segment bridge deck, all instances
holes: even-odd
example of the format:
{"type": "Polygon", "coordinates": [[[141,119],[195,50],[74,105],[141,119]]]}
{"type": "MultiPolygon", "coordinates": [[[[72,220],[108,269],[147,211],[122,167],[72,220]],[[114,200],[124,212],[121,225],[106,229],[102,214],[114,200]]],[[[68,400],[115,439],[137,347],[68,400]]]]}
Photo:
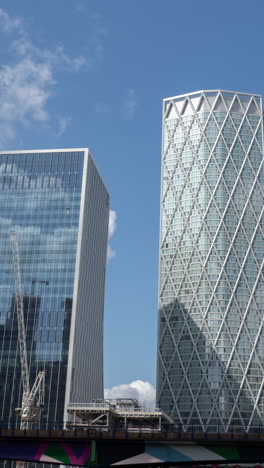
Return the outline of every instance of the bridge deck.
{"type": "Polygon", "coordinates": [[[197,442],[210,441],[224,441],[222,442],[247,441],[251,442],[256,441],[264,442],[264,433],[260,432],[254,433],[225,433],[173,432],[151,432],[137,431],[133,432],[113,430],[107,431],[99,431],[92,428],[82,429],[78,429],[71,430],[45,430],[33,429],[29,430],[11,429],[0,429],[0,438],[16,438],[53,439],[63,439],[72,440],[70,439],[95,440],[115,440],[139,440],[165,442],[184,442],[193,441],[197,442]]]}
{"type": "Polygon", "coordinates": [[[79,430],[36,430],[0,429],[0,459],[9,460],[16,460],[52,463],[75,466],[83,466],[96,468],[109,467],[114,464],[132,466],[147,467],[156,466],[187,466],[191,467],[223,465],[225,466],[240,463],[260,463],[264,463],[264,434],[259,433],[251,434],[226,434],[184,433],[166,432],[160,433],[112,431],[79,430]]]}

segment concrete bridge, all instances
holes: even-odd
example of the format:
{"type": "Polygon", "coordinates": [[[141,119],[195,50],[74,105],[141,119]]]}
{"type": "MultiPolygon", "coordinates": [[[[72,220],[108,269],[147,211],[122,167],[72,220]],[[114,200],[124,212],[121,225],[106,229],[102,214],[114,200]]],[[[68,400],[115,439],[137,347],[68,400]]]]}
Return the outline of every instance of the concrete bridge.
{"type": "Polygon", "coordinates": [[[79,430],[29,430],[25,431],[0,429],[0,460],[16,460],[52,463],[99,468],[114,465],[120,466],[125,465],[129,468],[133,466],[141,467],[162,466],[178,467],[187,466],[195,468],[207,466],[216,468],[222,466],[239,467],[246,463],[253,467],[264,467],[264,434],[230,434],[176,433],[168,432],[156,433],[105,431],[100,432],[93,429],[79,430]]]}

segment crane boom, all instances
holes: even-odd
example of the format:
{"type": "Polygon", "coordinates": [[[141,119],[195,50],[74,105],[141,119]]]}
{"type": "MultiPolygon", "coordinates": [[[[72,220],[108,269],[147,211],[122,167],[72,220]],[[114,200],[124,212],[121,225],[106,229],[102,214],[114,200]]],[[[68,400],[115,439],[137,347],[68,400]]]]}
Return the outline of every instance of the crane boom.
{"type": "Polygon", "coordinates": [[[45,372],[46,371],[40,371],[33,385],[32,389],[30,389],[28,360],[27,356],[26,341],[26,333],[24,319],[23,292],[21,280],[20,259],[19,251],[16,232],[12,230],[11,235],[13,255],[13,259],[16,293],[15,292],[18,328],[18,337],[20,353],[22,385],[23,389],[22,398],[22,405],[18,410],[21,415],[20,429],[30,429],[30,421],[40,421],[40,414],[44,404],[45,372]]]}
{"type": "Polygon", "coordinates": [[[25,420],[26,422],[33,421],[38,421],[40,417],[40,412],[42,411],[44,403],[44,397],[45,375],[45,371],[39,372],[31,390],[27,398],[22,406],[21,413],[21,421],[25,420]],[[38,394],[38,400],[35,405],[35,399],[38,394]]]}
{"type": "Polygon", "coordinates": [[[12,230],[11,235],[13,251],[13,260],[15,279],[16,290],[15,294],[18,326],[18,337],[20,352],[21,371],[22,379],[23,390],[22,407],[23,405],[23,400],[27,398],[30,392],[29,375],[28,361],[27,357],[26,340],[26,334],[24,320],[23,295],[21,279],[20,262],[20,257],[19,252],[16,232],[12,230]]]}

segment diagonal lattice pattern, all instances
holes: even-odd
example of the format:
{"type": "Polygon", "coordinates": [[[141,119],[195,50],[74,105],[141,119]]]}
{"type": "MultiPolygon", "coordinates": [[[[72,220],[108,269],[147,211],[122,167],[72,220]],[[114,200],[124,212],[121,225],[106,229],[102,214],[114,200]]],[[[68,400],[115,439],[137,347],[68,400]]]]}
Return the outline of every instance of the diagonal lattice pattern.
{"type": "Polygon", "coordinates": [[[220,424],[227,431],[236,424],[247,430],[264,422],[264,316],[263,312],[264,294],[263,270],[264,248],[263,236],[264,230],[263,210],[264,206],[263,135],[262,101],[260,96],[220,91],[205,91],[164,100],[161,205],[158,370],[157,380],[158,404],[186,430],[192,425],[197,425],[206,431],[220,424]]]}

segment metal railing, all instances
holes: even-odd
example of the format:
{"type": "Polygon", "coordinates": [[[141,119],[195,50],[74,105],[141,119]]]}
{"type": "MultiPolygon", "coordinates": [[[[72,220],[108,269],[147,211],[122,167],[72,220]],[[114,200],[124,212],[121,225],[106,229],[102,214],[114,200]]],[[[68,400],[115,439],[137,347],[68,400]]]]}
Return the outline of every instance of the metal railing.
{"type": "MultiPolygon", "coordinates": [[[[155,439],[167,440],[194,439],[208,439],[214,437],[220,439],[233,438],[250,439],[255,438],[255,440],[264,438],[264,426],[253,426],[248,430],[239,425],[230,426],[228,431],[221,425],[217,425],[209,426],[205,429],[198,425],[190,425],[186,431],[182,426],[173,425],[166,425],[162,426],[161,431],[157,432],[157,428],[144,425],[138,425],[133,431],[133,439],[137,434],[140,439],[144,433],[148,434],[148,439],[152,434],[155,439]]],[[[99,436],[107,435],[114,438],[116,434],[123,435],[128,438],[130,431],[130,427],[124,428],[124,425],[114,424],[107,427],[95,427],[92,425],[81,424],[79,425],[69,421],[64,422],[52,421],[47,422],[33,423],[29,432],[36,431],[36,435],[40,431],[60,431],[67,438],[67,432],[82,432],[88,436],[90,432],[92,435],[96,434],[99,436]]],[[[2,430],[8,429],[12,431],[19,431],[20,427],[20,423],[16,420],[8,421],[0,420],[0,437],[2,430]]],[[[27,429],[23,432],[27,433],[27,429]]]]}
{"type": "Polygon", "coordinates": [[[136,407],[132,407],[124,405],[124,406],[120,405],[116,405],[109,403],[98,403],[91,402],[93,403],[70,403],[67,405],[67,409],[82,408],[88,408],[86,409],[93,408],[112,408],[116,411],[135,412],[144,412],[159,413],[163,413],[161,409],[157,408],[147,408],[139,407],[141,408],[136,407]]]}
{"type": "Polygon", "coordinates": [[[112,407],[110,404],[102,402],[103,403],[93,403],[93,402],[88,404],[86,403],[68,403],[67,408],[68,409],[73,409],[77,407],[86,408],[104,408],[108,408],[112,407]]]}

